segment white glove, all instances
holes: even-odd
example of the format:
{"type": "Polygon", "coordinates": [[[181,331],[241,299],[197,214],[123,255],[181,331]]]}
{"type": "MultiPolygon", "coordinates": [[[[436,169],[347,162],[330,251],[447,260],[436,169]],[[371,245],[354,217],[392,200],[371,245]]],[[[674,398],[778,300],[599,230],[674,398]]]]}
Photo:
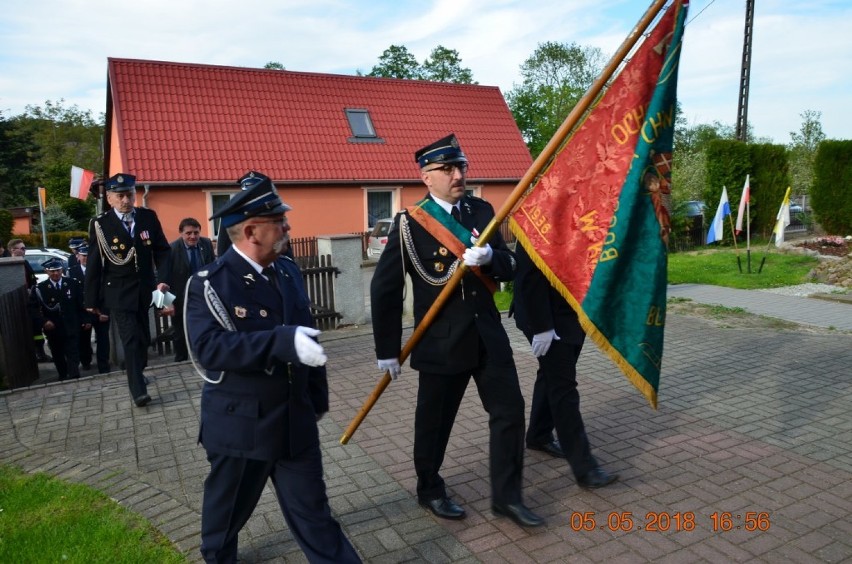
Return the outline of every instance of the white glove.
{"type": "Polygon", "coordinates": [[[300,362],[305,365],[314,367],[324,365],[327,361],[327,357],[324,353],[323,347],[312,338],[322,333],[319,330],[303,326],[296,327],[294,338],[294,344],[296,352],[300,362]]]}
{"type": "Polygon", "coordinates": [[[540,357],[546,355],[551,345],[553,340],[560,340],[560,339],[553,329],[540,333],[534,335],[532,341],[532,351],[535,357],[540,357]]]}
{"type": "Polygon", "coordinates": [[[382,371],[389,371],[392,380],[396,380],[401,373],[401,367],[397,358],[393,358],[389,359],[378,359],[378,368],[382,371]]]}
{"type": "Polygon", "coordinates": [[[489,244],[487,244],[483,247],[470,247],[465,250],[462,257],[465,265],[469,267],[488,265],[492,261],[493,251],[489,244]]]}

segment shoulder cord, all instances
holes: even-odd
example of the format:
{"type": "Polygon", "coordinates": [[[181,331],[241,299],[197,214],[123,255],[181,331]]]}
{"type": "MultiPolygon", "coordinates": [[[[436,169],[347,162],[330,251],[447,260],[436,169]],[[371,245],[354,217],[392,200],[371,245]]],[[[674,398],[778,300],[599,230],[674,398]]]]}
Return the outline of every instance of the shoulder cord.
{"type": "MultiPolygon", "coordinates": [[[[236,330],[221,300],[209,280],[204,280],[204,294],[205,302],[212,316],[222,327],[228,331],[236,331],[236,330]]],[[[187,342],[188,355],[197,373],[207,382],[213,384],[220,384],[224,378],[225,371],[220,372],[218,380],[214,380],[207,377],[205,371],[198,365],[189,342],[187,342]]],[[[188,302],[190,282],[187,282],[185,290],[184,305],[188,302]]],[[[184,307],[182,312],[185,331],[187,326],[186,307],[184,307]]],[[[184,337],[188,340],[188,335],[184,337]]]]}
{"type": "Polygon", "coordinates": [[[132,246],[124,259],[119,259],[112,251],[106,241],[106,239],[99,222],[95,220],[95,230],[101,257],[102,265],[105,259],[107,259],[113,264],[117,266],[124,266],[133,260],[138,272],[138,264],[136,261],[137,258],[135,246],[132,246]]]}
{"type": "Polygon", "coordinates": [[[461,261],[457,258],[448,269],[445,275],[441,277],[435,277],[427,273],[422,263],[416,253],[408,222],[407,217],[403,214],[400,218],[400,236],[408,253],[415,271],[426,282],[434,286],[441,286],[446,284],[450,279],[461,261]]]}
{"type": "Polygon", "coordinates": [[[58,303],[54,306],[48,306],[45,301],[37,285],[34,289],[35,289],[36,294],[39,301],[46,310],[53,312],[60,311],[61,305],[62,304],[58,303]]]}

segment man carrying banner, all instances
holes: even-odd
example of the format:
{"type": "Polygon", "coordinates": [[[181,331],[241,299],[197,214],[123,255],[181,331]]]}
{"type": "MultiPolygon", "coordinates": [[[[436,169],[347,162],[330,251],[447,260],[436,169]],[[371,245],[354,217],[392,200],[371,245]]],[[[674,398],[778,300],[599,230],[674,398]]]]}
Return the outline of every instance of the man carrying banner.
{"type": "Polygon", "coordinates": [[[489,414],[492,512],[509,517],[523,527],[543,526],[544,520],[524,506],[522,496],[524,404],[507,334],[503,328],[492,295],[498,281],[514,278],[516,260],[498,233],[487,246],[468,248],[495,215],[492,206],[483,200],[464,195],[468,161],[453,133],[415,152],[422,180],[430,192],[426,198],[397,215],[386,247],[378,263],[371,284],[372,321],[379,368],[396,378],[400,372],[403,301],[406,273],[411,274],[415,324],[419,324],[461,261],[470,269],[412,352],[411,366],[420,372],[415,421],[414,454],[418,502],[440,518],[463,519],[466,511],[449,498],[440,470],[458,409],[471,376],[476,383],[484,407],[489,414]]]}
{"type": "Polygon", "coordinates": [[[614,482],[618,477],[601,469],[592,454],[579,407],[580,402],[576,376],[576,364],[585,340],[585,334],[574,311],[564,298],[552,287],[544,275],[534,264],[521,245],[516,252],[518,271],[514,284],[513,309],[517,326],[531,343],[533,354],[538,358],[539,366],[533,394],[529,427],[526,438],[528,448],[544,451],[567,458],[579,486],[586,489],[601,488],[614,482]],[[559,441],[551,438],[554,427],[559,441]]]}

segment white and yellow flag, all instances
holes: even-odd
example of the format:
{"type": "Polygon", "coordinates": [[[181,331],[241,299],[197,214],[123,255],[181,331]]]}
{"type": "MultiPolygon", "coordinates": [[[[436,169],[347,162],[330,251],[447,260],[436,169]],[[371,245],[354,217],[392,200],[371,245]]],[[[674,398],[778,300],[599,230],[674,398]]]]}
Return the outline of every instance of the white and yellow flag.
{"type": "Polygon", "coordinates": [[[790,196],[791,188],[788,187],[783,201],[776,218],[776,224],[774,230],[776,247],[780,247],[784,241],[785,231],[786,227],[790,225],[790,196]]]}

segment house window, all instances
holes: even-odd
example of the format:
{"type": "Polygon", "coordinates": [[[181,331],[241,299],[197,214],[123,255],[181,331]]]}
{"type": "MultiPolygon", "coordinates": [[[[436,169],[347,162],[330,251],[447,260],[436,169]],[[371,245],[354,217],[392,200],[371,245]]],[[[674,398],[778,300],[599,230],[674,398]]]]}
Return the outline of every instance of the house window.
{"type": "Polygon", "coordinates": [[[385,141],[378,137],[374,127],[368,110],[364,109],[344,109],[347,117],[352,135],[349,139],[350,142],[377,142],[382,143],[385,141]]]}
{"type": "MultiPolygon", "coordinates": [[[[214,215],[225,206],[236,193],[237,192],[231,192],[227,193],[210,193],[210,209],[212,210],[210,215],[214,215]]],[[[221,218],[217,218],[211,221],[210,228],[210,233],[212,234],[212,238],[217,239],[219,232],[221,222],[221,218]]]]}
{"type": "Polygon", "coordinates": [[[372,229],[378,220],[386,218],[392,218],[394,213],[393,202],[394,192],[385,190],[367,190],[367,228],[372,229]]]}

